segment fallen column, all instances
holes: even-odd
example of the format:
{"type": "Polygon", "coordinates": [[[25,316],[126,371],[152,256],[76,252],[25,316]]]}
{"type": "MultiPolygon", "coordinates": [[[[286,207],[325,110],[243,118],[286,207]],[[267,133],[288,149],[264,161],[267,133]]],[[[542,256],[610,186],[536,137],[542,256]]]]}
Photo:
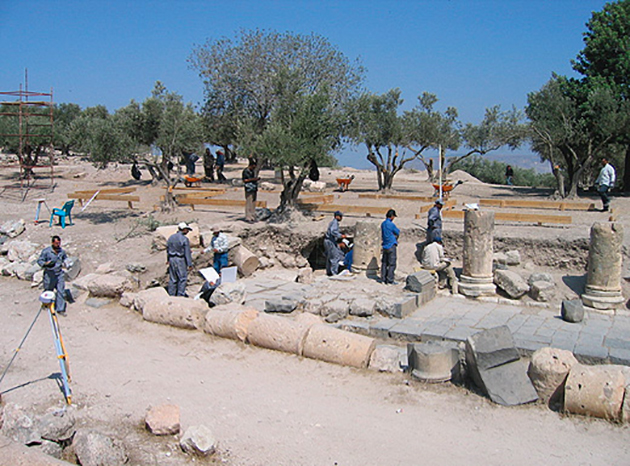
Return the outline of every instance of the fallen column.
{"type": "Polygon", "coordinates": [[[458,288],[460,293],[469,297],[476,297],[496,294],[496,288],[493,282],[493,243],[494,213],[486,211],[476,211],[470,210],[465,212],[464,230],[463,268],[458,288]]]}
{"type": "Polygon", "coordinates": [[[281,351],[298,355],[302,355],[305,339],[308,332],[312,325],[298,322],[282,317],[264,314],[260,314],[249,325],[247,338],[248,342],[256,346],[281,351]]]}
{"type": "Polygon", "coordinates": [[[585,288],[585,292],[581,297],[584,305],[600,310],[613,310],[623,303],[624,299],[621,292],[621,283],[623,228],[621,224],[611,223],[595,223],[591,229],[587,274],[587,282],[585,288]]]}
{"type": "Polygon", "coordinates": [[[204,331],[209,334],[219,337],[242,341],[246,341],[249,327],[252,321],[258,317],[259,312],[253,308],[248,307],[237,304],[228,304],[217,306],[207,312],[204,325],[204,331]]]}
{"type": "Polygon", "coordinates": [[[565,411],[575,414],[587,415],[612,420],[619,420],[625,391],[625,378],[618,366],[588,366],[577,364],[572,367],[566,380],[564,405],[565,411]]]}
{"type": "Polygon", "coordinates": [[[324,324],[318,324],[311,327],[304,342],[303,355],[313,359],[317,359],[338,364],[361,368],[367,367],[371,354],[375,347],[375,340],[372,338],[348,332],[331,327],[324,324]]]}

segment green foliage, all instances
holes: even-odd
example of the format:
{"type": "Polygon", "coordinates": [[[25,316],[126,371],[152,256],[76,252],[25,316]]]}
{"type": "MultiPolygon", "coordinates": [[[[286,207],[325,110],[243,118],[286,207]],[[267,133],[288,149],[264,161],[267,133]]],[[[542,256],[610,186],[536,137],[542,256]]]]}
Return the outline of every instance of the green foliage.
{"type": "MultiPolygon", "coordinates": [[[[452,170],[461,170],[466,172],[483,182],[495,184],[506,184],[505,172],[508,164],[497,161],[491,161],[481,156],[474,156],[455,162],[452,166],[452,170]]],[[[554,187],[556,182],[554,176],[550,173],[539,174],[533,169],[524,169],[513,165],[514,177],[514,185],[520,186],[541,187],[554,187]]]]}

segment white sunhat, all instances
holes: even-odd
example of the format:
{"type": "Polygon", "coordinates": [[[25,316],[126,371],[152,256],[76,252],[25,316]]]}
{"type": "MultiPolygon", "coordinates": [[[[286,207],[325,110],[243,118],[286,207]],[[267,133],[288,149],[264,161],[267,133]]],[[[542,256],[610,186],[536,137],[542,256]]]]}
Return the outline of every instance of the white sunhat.
{"type": "Polygon", "coordinates": [[[183,222],[182,222],[178,224],[178,229],[182,231],[187,229],[188,230],[192,231],[192,229],[187,223],[183,222]]]}

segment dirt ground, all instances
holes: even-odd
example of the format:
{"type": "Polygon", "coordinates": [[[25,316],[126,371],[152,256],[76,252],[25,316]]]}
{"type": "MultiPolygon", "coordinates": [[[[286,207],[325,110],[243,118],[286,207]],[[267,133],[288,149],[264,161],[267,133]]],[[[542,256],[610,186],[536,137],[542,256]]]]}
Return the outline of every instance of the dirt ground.
{"type": "MultiPolygon", "coordinates": [[[[501,465],[561,464],[618,465],[630,463],[629,428],[602,421],[562,415],[540,405],[502,408],[469,390],[451,385],[426,385],[411,381],[406,374],[379,374],[270,351],[202,334],[145,322],[138,313],[113,304],[97,309],[81,304],[71,305],[61,324],[70,359],[74,407],[80,425],[91,426],[125,440],[132,464],[190,464],[193,460],[179,452],[176,439],[150,437],[142,428],[147,408],[167,402],[181,406],[182,428],[202,424],[212,429],[220,445],[217,457],[200,462],[236,465],[376,465],[442,464],[501,465]]],[[[196,221],[207,229],[217,222],[236,233],[252,228],[243,222],[243,211],[180,208],[170,215],[154,210],[164,189],[130,181],[128,165],[97,171],[87,163],[61,162],[55,190],[31,190],[23,201],[19,189],[0,189],[0,222],[25,218],[28,230],[19,237],[47,246],[51,234],[60,234],[67,252],[82,258],[82,275],[109,261],[117,270],[132,262],[161,268],[165,254],[150,252],[150,234],[135,236],[150,216],[162,222],[196,221]],[[73,227],[49,229],[48,223],[33,224],[37,198],[46,198],[50,207],[60,207],[70,191],[135,185],[141,200],[132,211],[123,203],[96,201],[83,211],[75,205],[73,227]]],[[[48,322],[41,316],[0,388],[2,399],[39,412],[62,405],[62,396],[52,376],[58,369],[48,322]]],[[[14,278],[0,277],[0,367],[4,368],[39,308],[39,291],[14,278]]],[[[598,212],[542,212],[572,215],[573,225],[558,227],[497,224],[496,237],[512,239],[519,244],[545,240],[550,244],[587,240],[592,222],[608,220],[609,214],[598,212]]],[[[356,175],[349,192],[336,193],[336,203],[392,206],[397,209],[401,229],[420,233],[426,219],[415,220],[418,203],[357,198],[360,192],[376,192],[375,173],[348,169],[321,171],[331,191],[337,176],[349,173],[356,175]]],[[[487,185],[469,179],[452,193],[461,202],[473,202],[481,197],[529,198],[549,195],[543,191],[487,185]]],[[[394,182],[395,191],[431,195],[433,190],[422,172],[403,172],[394,182]]],[[[630,205],[624,198],[612,200],[616,220],[625,225],[630,205]]],[[[325,230],[329,215],[323,220],[294,226],[296,234],[304,230],[325,230]]],[[[463,228],[461,222],[445,220],[445,232],[455,234],[463,228]]],[[[276,205],[280,194],[261,192],[259,198],[276,205]]],[[[568,266],[553,273],[578,275],[584,271],[568,266]]],[[[242,199],[242,187],[228,192],[227,198],[242,199]]],[[[238,177],[242,166],[227,170],[228,178],[238,177]]],[[[520,251],[529,262],[536,263],[534,252],[520,251]]],[[[342,225],[351,225],[359,217],[346,216],[342,225]]],[[[400,267],[403,272],[414,264],[410,257],[400,267]]],[[[271,182],[273,173],[263,172],[263,178],[271,182]]],[[[568,286],[562,293],[574,293],[568,286]]]]}

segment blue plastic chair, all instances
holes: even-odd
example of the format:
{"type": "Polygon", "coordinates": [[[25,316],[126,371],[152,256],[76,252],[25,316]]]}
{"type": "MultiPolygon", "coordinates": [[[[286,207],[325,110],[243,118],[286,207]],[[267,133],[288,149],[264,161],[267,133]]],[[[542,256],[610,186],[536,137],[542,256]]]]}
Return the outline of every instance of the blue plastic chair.
{"type": "Polygon", "coordinates": [[[59,216],[59,222],[65,230],[66,224],[70,225],[74,224],[72,222],[71,211],[74,205],[75,200],[70,200],[65,203],[61,209],[53,208],[50,219],[49,227],[52,227],[53,221],[55,216],[59,216]],[[66,222],[66,218],[68,218],[68,223],[66,222]]]}

